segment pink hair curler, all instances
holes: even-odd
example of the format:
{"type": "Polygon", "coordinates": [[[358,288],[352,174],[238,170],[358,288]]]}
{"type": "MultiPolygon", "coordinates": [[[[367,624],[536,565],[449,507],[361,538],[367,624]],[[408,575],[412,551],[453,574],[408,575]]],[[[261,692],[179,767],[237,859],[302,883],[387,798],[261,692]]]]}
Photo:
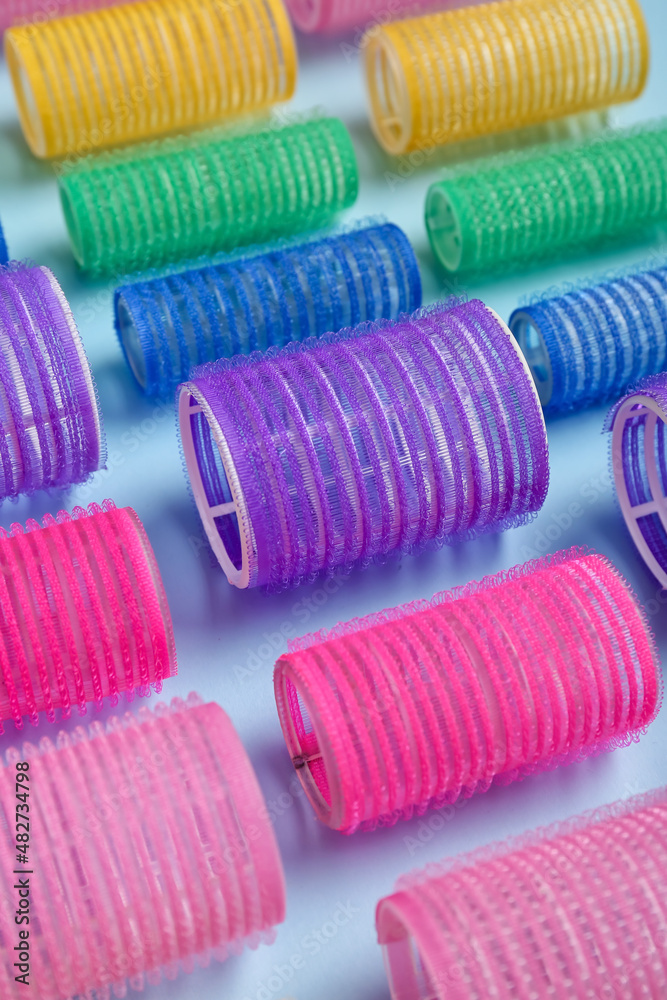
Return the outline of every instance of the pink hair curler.
{"type": "Polygon", "coordinates": [[[31,518],[24,527],[14,523],[9,533],[0,528],[0,721],[12,718],[19,729],[26,714],[35,725],[42,710],[54,722],[57,707],[66,718],[75,704],[82,715],[91,701],[99,708],[106,697],[115,705],[121,692],[131,701],[135,693],[149,695],[152,687],[160,691],[163,680],[176,674],[176,658],[170,612],[154,554],[139,518],[131,508],[118,509],[107,499],[102,506],[94,505],[43,517],[43,527],[31,518]]]}
{"type": "Polygon", "coordinates": [[[667,787],[547,829],[431,867],[429,872],[400,879],[396,893],[379,902],[376,919],[393,1000],[592,1000],[660,1000],[667,996],[667,787]]]}
{"type": "MultiPolygon", "coordinates": [[[[67,1000],[75,996],[105,1000],[126,995],[127,986],[139,989],[217,959],[272,938],[274,926],[284,920],[285,892],[281,861],[267,811],[251,765],[228,717],[217,704],[204,704],[192,694],[187,701],[141,708],[138,716],[111,719],[106,729],[96,721],[87,735],[81,727],[70,734],[60,733],[56,747],[44,737],[38,749],[25,745],[24,757],[29,763],[30,843],[28,850],[32,920],[30,928],[30,995],[36,1000],[67,1000]]],[[[15,859],[15,752],[9,752],[7,768],[0,769],[0,868],[4,896],[13,898],[15,859]]],[[[5,1000],[21,999],[28,991],[13,978],[18,927],[6,909],[0,941],[0,995],[5,1000]]]]}
{"type": "Polygon", "coordinates": [[[281,725],[296,770],[320,821],[345,833],[387,825],[489,788],[493,780],[506,783],[531,773],[624,745],[642,733],[657,714],[662,693],[662,679],[650,629],[625,580],[604,557],[573,548],[424,601],[419,601],[295,641],[275,666],[275,691],[281,725]]]}

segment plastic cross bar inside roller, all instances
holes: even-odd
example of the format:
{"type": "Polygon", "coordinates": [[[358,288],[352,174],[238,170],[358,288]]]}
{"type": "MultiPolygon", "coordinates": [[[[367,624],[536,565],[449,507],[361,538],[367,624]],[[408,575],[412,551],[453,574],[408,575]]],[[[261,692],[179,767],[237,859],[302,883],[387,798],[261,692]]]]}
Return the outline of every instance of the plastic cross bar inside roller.
{"type": "Polygon", "coordinates": [[[667,588],[667,371],[654,376],[649,376],[637,383],[629,393],[612,408],[605,424],[605,430],[611,431],[611,460],[613,476],[621,510],[632,539],[646,564],[663,588],[667,588]]]}

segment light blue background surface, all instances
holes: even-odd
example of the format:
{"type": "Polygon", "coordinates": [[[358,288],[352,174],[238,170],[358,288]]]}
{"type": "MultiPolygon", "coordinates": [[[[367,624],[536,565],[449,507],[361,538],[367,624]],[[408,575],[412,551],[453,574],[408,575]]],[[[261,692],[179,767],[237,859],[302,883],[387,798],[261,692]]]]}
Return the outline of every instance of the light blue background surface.
{"type": "MultiPolygon", "coordinates": [[[[647,605],[661,650],[667,653],[667,606],[658,606],[657,586],[630,544],[608,478],[607,440],[600,433],[606,407],[550,422],[551,488],[538,519],[524,528],[353,574],[329,597],[318,585],[275,596],[232,589],[200,543],[198,519],[185,486],[172,409],[144,402],[125,367],[111,326],[111,286],[87,283],[77,274],[69,248],[51,167],[31,159],[20,134],[5,65],[0,61],[0,214],[12,255],[51,266],[62,283],[80,327],[100,393],[111,457],[110,469],[62,499],[44,496],[0,508],[0,524],[107,497],[138,510],[156,552],[173,613],[180,673],[164,690],[167,697],[193,690],[222,704],[231,716],[249,752],[275,820],[288,881],[288,916],[273,945],[146,990],[147,1000],[385,1000],[389,994],[374,931],[374,905],[408,869],[667,783],[667,709],[640,743],[606,756],[474,797],[432,830],[426,819],[347,839],[317,824],[296,783],[280,731],[272,691],[272,663],[285,645],[281,633],[300,634],[455,586],[514,565],[540,553],[578,544],[590,545],[613,559],[647,605]],[[288,982],[285,968],[296,955],[299,969],[288,982]]],[[[393,164],[380,152],[368,129],[357,34],[344,43],[300,39],[301,77],[294,110],[318,105],[344,119],[352,131],[361,167],[361,195],[349,219],[382,213],[408,231],[422,262],[426,303],[456,288],[443,282],[430,253],[421,218],[426,187],[439,170],[434,161],[417,170],[406,160],[393,164]]],[[[578,279],[667,250],[665,239],[493,283],[469,286],[506,319],[521,297],[564,280],[578,279]]],[[[643,0],[652,38],[653,58],[649,85],[641,100],[612,112],[612,123],[627,124],[667,113],[667,9],[664,0],[643,0]]],[[[555,138],[564,130],[552,126],[540,138],[555,138]]],[[[0,741],[0,750],[17,740],[12,732],[0,741]]],[[[507,140],[482,145],[483,149],[505,148],[507,140]]]]}

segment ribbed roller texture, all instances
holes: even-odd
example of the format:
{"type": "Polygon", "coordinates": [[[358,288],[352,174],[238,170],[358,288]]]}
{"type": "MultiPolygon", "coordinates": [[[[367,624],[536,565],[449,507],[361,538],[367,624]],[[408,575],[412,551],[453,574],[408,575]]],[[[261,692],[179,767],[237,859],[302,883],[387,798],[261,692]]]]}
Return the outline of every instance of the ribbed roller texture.
{"type": "Polygon", "coordinates": [[[0,32],[17,25],[36,25],[56,17],[66,16],[92,10],[110,5],[118,0],[4,0],[0,12],[0,32]]]}
{"type": "Polygon", "coordinates": [[[0,722],[12,718],[20,729],[24,715],[36,724],[42,710],[54,722],[56,708],[67,718],[75,704],[82,715],[90,702],[99,708],[107,697],[116,705],[119,693],[149,695],[152,687],[160,691],[163,680],[177,673],[171,616],[154,554],[137,514],[130,508],[118,509],[108,500],[101,505],[45,516],[42,527],[32,518],[24,526],[14,523],[9,533],[0,528],[0,654],[0,722]]]}
{"type": "Polygon", "coordinates": [[[4,235],[3,229],[0,223],[0,266],[8,263],[9,258],[7,246],[4,235]]]}
{"type": "Polygon", "coordinates": [[[296,51],[290,23],[281,0],[246,0],[222,3],[217,0],[141,0],[7,31],[5,48],[25,138],[33,153],[38,157],[80,156],[101,148],[144,139],[177,130],[211,123],[227,117],[268,107],[293,96],[296,78],[296,51]]]}
{"type": "Polygon", "coordinates": [[[649,52],[647,29],[638,0],[587,0],[586,4],[563,0],[505,0],[372,27],[366,39],[365,57],[372,127],[381,145],[393,154],[523,127],[565,115],[632,100],[642,92],[648,74],[649,52]]]}
{"type": "Polygon", "coordinates": [[[663,588],[667,587],[667,371],[639,381],[625,397],[611,409],[604,429],[612,432],[611,447],[612,469],[619,501],[628,529],[642,557],[663,588]]]}
{"type": "Polygon", "coordinates": [[[16,265],[0,271],[0,477],[0,499],[51,487],[63,488],[83,481],[105,464],[106,449],[96,393],[89,365],[69,307],[53,274],[46,268],[29,268],[16,265]]]}
{"type": "Polygon", "coordinates": [[[292,587],[320,572],[361,564],[394,551],[405,552],[522,523],[543,505],[548,482],[548,456],[543,418],[534,384],[515,341],[499,318],[476,299],[464,304],[443,303],[390,323],[368,324],[276,352],[201,367],[179,391],[180,425],[187,470],[208,537],[230,581],[238,586],[292,587]]]}
{"type": "MultiPolygon", "coordinates": [[[[0,851],[2,896],[14,898],[16,851],[16,787],[29,790],[30,820],[29,870],[31,911],[30,938],[30,995],[37,1000],[69,1000],[73,997],[122,998],[129,987],[139,990],[209,963],[241,948],[272,940],[274,926],[284,919],[285,898],[282,865],[263,798],[250,763],[228,717],[220,707],[189,696],[187,704],[175,698],[171,706],[157,705],[154,713],[143,707],[137,715],[91,725],[88,734],[81,728],[59,735],[56,746],[44,737],[38,749],[27,744],[22,749],[29,771],[14,752],[7,753],[8,765],[0,770],[0,851]],[[19,774],[30,779],[19,784],[19,774]]],[[[28,990],[15,980],[17,929],[12,919],[0,938],[0,993],[8,1000],[20,1000],[28,990]]]]}
{"type": "Polygon", "coordinates": [[[552,413],[582,408],[607,399],[615,398],[638,378],[662,371],[667,365],[667,266],[652,271],[642,271],[589,287],[576,289],[553,297],[540,299],[513,312],[509,324],[531,368],[545,412],[552,413]]]}
{"type": "Polygon", "coordinates": [[[430,187],[426,202],[426,224],[433,251],[440,263],[451,272],[491,273],[549,258],[561,258],[569,252],[622,236],[667,219],[667,124],[662,121],[609,134],[577,146],[566,146],[545,152],[499,158],[456,170],[430,187]]]}
{"type": "Polygon", "coordinates": [[[488,788],[495,779],[504,784],[530,773],[626,744],[643,732],[659,710],[663,680],[646,619],[621,575],[601,556],[572,549],[464,587],[338,627],[290,644],[290,652],[276,663],[275,690],[281,724],[293,763],[320,820],[345,833],[397,822],[488,788]]]}
{"type": "Polygon", "coordinates": [[[383,318],[394,319],[421,306],[421,281],[418,263],[408,239],[398,227],[386,223],[299,245],[280,247],[261,254],[120,287],[115,294],[116,327],[126,359],[139,385],[149,396],[168,398],[188,376],[193,366],[236,354],[276,347],[367,321],[383,318]]]}
{"type": "Polygon", "coordinates": [[[178,262],[323,227],[339,212],[353,204],[358,194],[358,168],[350,136],[340,119],[325,118],[229,138],[210,134],[200,138],[151,144],[132,152],[89,159],[61,175],[59,183],[63,207],[75,257],[83,269],[95,275],[116,275],[178,262]]]}
{"type": "Polygon", "coordinates": [[[503,844],[498,844],[399,881],[395,894],[380,900],[376,915],[378,938],[383,947],[392,1000],[510,1000],[591,1000],[601,998],[660,1000],[667,995],[667,787],[503,844]]]}

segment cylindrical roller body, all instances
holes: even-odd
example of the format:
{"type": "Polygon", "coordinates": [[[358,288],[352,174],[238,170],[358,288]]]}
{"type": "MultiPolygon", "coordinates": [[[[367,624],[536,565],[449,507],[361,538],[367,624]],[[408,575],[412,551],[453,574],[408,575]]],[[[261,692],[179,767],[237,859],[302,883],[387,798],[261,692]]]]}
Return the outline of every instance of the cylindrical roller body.
{"type": "Polygon", "coordinates": [[[12,526],[11,534],[0,529],[0,722],[12,718],[19,728],[25,715],[35,723],[43,710],[52,722],[57,708],[66,718],[75,704],[82,715],[90,702],[100,708],[105,697],[116,705],[119,693],[149,695],[152,687],[160,691],[163,680],[177,673],[171,616],[154,554],[137,514],[130,508],[117,509],[108,499],[103,504],[43,518],[43,527],[33,520],[12,526]]]}
{"type": "Polygon", "coordinates": [[[667,362],[667,267],[620,277],[594,286],[567,291],[560,295],[541,299],[516,310],[510,318],[509,325],[525,355],[536,383],[546,414],[582,408],[618,396],[636,379],[663,371],[667,362]]]}
{"type": "Polygon", "coordinates": [[[584,4],[574,4],[569,0],[504,0],[390,23],[370,29],[365,46],[366,73],[370,97],[371,125],[380,143],[391,153],[402,153],[544,122],[558,117],[632,100],[644,90],[649,64],[648,32],[638,0],[589,0],[584,4]]]}
{"type": "Polygon", "coordinates": [[[605,430],[612,432],[611,447],[612,469],[621,510],[632,539],[645,562],[663,588],[667,588],[667,371],[639,381],[628,394],[613,407],[606,421],[605,430]]]}
{"type": "Polygon", "coordinates": [[[643,613],[620,574],[601,556],[572,549],[435,597],[431,602],[420,601],[293,642],[276,666],[275,689],[280,720],[293,763],[320,820],[345,833],[392,823],[488,789],[493,780],[505,783],[540,770],[614,748],[636,738],[656,716],[662,693],[662,679],[653,640],[643,613]]]}
{"type": "Polygon", "coordinates": [[[0,265],[7,264],[9,259],[8,251],[2,227],[0,223],[0,265]]]}
{"type": "Polygon", "coordinates": [[[660,1000],[667,995],[667,787],[657,791],[486,850],[443,863],[441,875],[437,870],[401,879],[395,893],[379,901],[376,919],[379,942],[383,947],[392,1000],[487,1000],[491,996],[510,1000],[588,1000],[593,997],[660,1000]]]}
{"type": "MultiPolygon", "coordinates": [[[[19,774],[29,774],[30,816],[30,939],[30,987],[35,1000],[69,1000],[74,996],[119,997],[130,987],[139,990],[225,955],[272,938],[273,927],[284,919],[285,897],[282,865],[264,801],[250,763],[228,717],[218,705],[202,703],[191,695],[187,705],[178,701],[120,719],[112,718],[105,729],[99,722],[91,725],[89,738],[82,728],[58,735],[57,750],[47,738],[40,741],[40,754],[27,745],[23,750],[30,771],[16,769],[14,753],[0,773],[0,849],[4,898],[15,893],[16,784],[19,774]]],[[[26,987],[15,981],[15,920],[4,913],[0,949],[0,993],[8,1000],[20,1000],[26,987]]]]}
{"type": "Polygon", "coordinates": [[[136,380],[148,396],[171,398],[178,384],[186,380],[193,366],[223,358],[284,345],[371,320],[396,318],[421,306],[421,281],[418,263],[407,237],[398,227],[385,223],[316,241],[277,249],[261,254],[120,287],[115,294],[115,320],[123,351],[136,380]]]}
{"type": "Polygon", "coordinates": [[[490,273],[532,264],[541,259],[559,258],[572,251],[631,234],[667,218],[667,123],[661,122],[607,135],[577,146],[566,146],[545,152],[499,158],[454,171],[430,187],[426,201],[425,220],[432,248],[440,264],[451,272],[490,273]]]}
{"type": "Polygon", "coordinates": [[[28,268],[16,265],[0,272],[0,499],[50,488],[62,488],[84,481],[106,463],[106,448],[97,397],[88,360],[68,304],[52,272],[46,268],[28,268]]]}
{"type": "Polygon", "coordinates": [[[548,454],[543,419],[535,387],[516,344],[505,325],[478,300],[462,304],[441,304],[392,323],[381,321],[284,349],[270,357],[238,358],[197,369],[179,391],[180,428],[188,474],[207,535],[231,583],[240,586],[292,587],[320,572],[362,564],[395,551],[405,552],[522,523],[542,506],[548,483],[548,454]]]}
{"type": "Polygon", "coordinates": [[[292,96],[296,78],[296,52],[291,27],[281,0],[242,0],[236,3],[222,3],[217,0],[142,0],[8,30],[5,37],[5,48],[25,138],[33,153],[40,157],[81,156],[101,148],[147,139],[165,133],[208,124],[229,116],[260,110],[292,96]]]}
{"type": "Polygon", "coordinates": [[[90,159],[62,174],[59,181],[62,204],[75,258],[84,271],[99,275],[117,275],[197,258],[326,226],[337,213],[353,204],[358,194],[358,170],[352,141],[342,121],[324,118],[286,127],[226,138],[210,134],[202,138],[165,142],[117,155],[90,159]]]}

